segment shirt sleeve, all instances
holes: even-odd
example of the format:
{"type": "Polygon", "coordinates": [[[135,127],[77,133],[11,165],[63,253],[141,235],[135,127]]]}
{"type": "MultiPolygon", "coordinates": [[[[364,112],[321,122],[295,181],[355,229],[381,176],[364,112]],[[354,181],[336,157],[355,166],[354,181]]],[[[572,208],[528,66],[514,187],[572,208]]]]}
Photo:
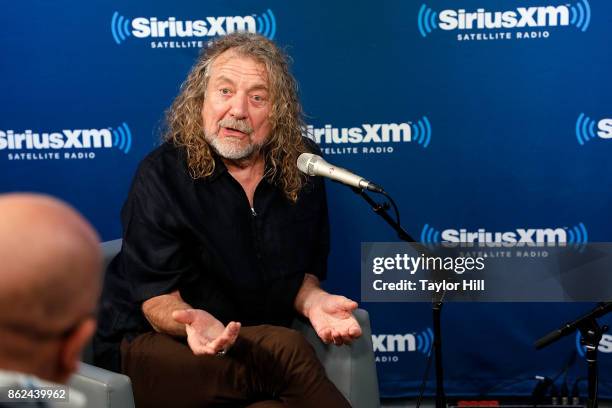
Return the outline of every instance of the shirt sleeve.
{"type": "Polygon", "coordinates": [[[140,303],[150,298],[171,292],[176,289],[181,279],[194,267],[186,251],[184,243],[185,239],[179,212],[176,206],[171,189],[171,181],[158,164],[145,160],[139,167],[121,215],[124,230],[123,243],[120,262],[128,282],[133,301],[140,303]]]}

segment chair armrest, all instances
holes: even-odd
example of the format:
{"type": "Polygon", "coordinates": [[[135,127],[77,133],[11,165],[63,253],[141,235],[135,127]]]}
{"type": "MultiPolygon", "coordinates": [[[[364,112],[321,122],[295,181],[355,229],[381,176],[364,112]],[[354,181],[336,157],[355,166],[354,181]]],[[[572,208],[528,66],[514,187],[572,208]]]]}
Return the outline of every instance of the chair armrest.
{"type": "Polygon", "coordinates": [[[84,363],[81,363],[78,372],[73,375],[69,382],[70,386],[84,394],[87,398],[87,408],[134,408],[134,402],[131,384],[129,377],[84,363]]]}
{"type": "Polygon", "coordinates": [[[304,319],[296,319],[292,327],[301,332],[314,348],[319,359],[325,368],[328,377],[351,403],[353,408],[375,408],[380,406],[377,375],[373,350],[369,317],[368,312],[362,309],[358,309],[353,313],[362,328],[362,336],[350,345],[337,346],[333,345],[325,345],[320,339],[308,321],[304,319]]]}

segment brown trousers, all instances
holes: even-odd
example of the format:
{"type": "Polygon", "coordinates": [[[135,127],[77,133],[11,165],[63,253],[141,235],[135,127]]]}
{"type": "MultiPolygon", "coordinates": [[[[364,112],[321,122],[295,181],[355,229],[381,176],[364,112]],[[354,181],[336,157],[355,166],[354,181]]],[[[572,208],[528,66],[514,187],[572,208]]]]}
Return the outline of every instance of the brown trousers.
{"type": "Polygon", "coordinates": [[[351,406],[328,378],[312,347],[300,333],[288,328],[267,325],[242,327],[237,341],[225,356],[195,356],[184,340],[153,332],[142,334],[129,343],[125,339],[121,346],[122,362],[122,371],[131,378],[137,408],[146,407],[245,407],[254,408],[291,407],[342,408],[351,406]]]}

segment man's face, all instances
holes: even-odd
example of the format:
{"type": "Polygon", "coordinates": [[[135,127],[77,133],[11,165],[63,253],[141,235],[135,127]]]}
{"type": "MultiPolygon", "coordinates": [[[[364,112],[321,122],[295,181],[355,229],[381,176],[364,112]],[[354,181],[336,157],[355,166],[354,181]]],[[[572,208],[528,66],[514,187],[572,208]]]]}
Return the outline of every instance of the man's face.
{"type": "Polygon", "coordinates": [[[271,104],[269,97],[268,81],[264,65],[249,57],[239,55],[230,49],[217,57],[211,68],[210,76],[202,109],[202,115],[206,140],[221,157],[233,160],[248,158],[257,153],[268,137],[271,129],[269,118],[271,104]]]}

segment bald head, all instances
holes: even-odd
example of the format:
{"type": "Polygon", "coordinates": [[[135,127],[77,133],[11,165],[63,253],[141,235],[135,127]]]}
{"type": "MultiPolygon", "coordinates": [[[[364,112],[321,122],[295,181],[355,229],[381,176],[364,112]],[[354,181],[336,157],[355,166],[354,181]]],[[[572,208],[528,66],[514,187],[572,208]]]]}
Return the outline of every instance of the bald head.
{"type": "Polygon", "coordinates": [[[9,194],[0,197],[0,281],[0,348],[1,352],[3,334],[9,334],[14,343],[20,338],[26,339],[59,337],[92,313],[95,308],[100,289],[101,257],[98,236],[86,220],[73,209],[60,201],[47,196],[28,194],[9,194]]]}

